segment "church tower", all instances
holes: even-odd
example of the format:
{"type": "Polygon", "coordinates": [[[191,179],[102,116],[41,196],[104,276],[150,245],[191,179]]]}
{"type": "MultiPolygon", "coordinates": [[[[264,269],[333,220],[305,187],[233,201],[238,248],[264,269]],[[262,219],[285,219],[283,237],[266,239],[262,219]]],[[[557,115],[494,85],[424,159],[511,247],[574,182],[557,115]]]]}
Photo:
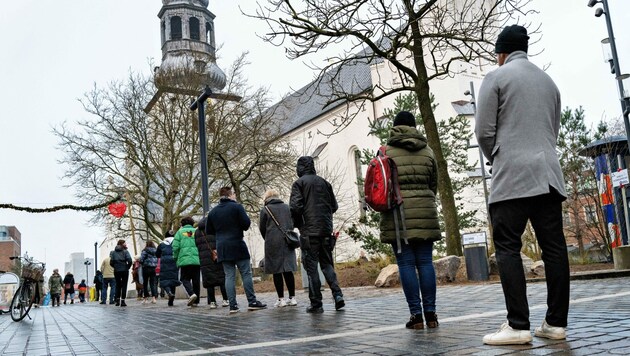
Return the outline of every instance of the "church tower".
{"type": "Polygon", "coordinates": [[[158,15],[160,19],[162,58],[161,66],[156,69],[155,78],[157,87],[166,91],[176,92],[180,90],[196,90],[208,86],[212,89],[217,90],[224,89],[226,82],[226,76],[216,64],[214,20],[215,15],[208,10],[208,0],[162,0],[163,5],[158,15]]]}

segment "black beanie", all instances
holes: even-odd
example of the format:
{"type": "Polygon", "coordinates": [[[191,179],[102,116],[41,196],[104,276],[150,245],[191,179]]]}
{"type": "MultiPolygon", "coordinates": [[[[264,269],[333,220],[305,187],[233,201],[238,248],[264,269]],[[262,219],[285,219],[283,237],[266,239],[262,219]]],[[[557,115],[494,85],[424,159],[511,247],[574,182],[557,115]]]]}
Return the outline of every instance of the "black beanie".
{"type": "Polygon", "coordinates": [[[399,126],[404,125],[412,127],[416,127],[416,122],[415,118],[413,114],[407,111],[400,111],[396,116],[393,123],[393,126],[399,126]]]}
{"type": "Polygon", "coordinates": [[[518,25],[506,26],[498,36],[495,47],[495,53],[504,53],[508,54],[517,51],[523,51],[527,53],[528,49],[528,41],[529,37],[527,34],[527,28],[518,25]]]}

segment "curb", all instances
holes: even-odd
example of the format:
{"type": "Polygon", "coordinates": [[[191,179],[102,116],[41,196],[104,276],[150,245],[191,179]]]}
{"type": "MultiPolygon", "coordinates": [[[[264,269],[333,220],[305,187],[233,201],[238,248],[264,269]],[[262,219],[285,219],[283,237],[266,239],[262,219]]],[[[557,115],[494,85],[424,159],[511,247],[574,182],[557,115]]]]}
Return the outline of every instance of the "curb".
{"type": "MultiPolygon", "coordinates": [[[[630,268],[625,270],[604,270],[584,272],[575,273],[570,275],[570,280],[585,280],[602,279],[615,278],[626,277],[630,277],[630,268]]],[[[537,278],[530,278],[526,280],[529,283],[533,283],[546,281],[546,277],[539,277],[537,278]]]]}

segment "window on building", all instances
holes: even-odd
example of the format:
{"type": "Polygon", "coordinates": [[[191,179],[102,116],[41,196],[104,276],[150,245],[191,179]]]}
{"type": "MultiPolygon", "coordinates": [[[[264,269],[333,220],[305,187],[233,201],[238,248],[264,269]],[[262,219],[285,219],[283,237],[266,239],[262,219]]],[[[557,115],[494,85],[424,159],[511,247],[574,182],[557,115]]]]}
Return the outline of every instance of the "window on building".
{"type": "Polygon", "coordinates": [[[594,205],[585,205],[584,208],[585,220],[587,224],[594,224],[598,222],[598,220],[596,208],[594,205]]]}
{"type": "Polygon", "coordinates": [[[166,25],[164,21],[162,21],[161,24],[161,42],[163,45],[166,40],[166,25]]]}
{"type": "Polygon", "coordinates": [[[179,16],[175,16],[170,18],[170,39],[173,40],[177,40],[182,39],[182,24],[181,19],[179,16]]]}
{"type": "Polygon", "coordinates": [[[200,40],[200,25],[199,21],[200,20],[195,17],[191,17],[189,20],[190,39],[195,40],[200,40]]]}
{"type": "Polygon", "coordinates": [[[215,43],[214,42],[214,33],[212,25],[208,22],[206,22],[206,39],[207,43],[214,47],[215,43]]]}
{"type": "Polygon", "coordinates": [[[360,209],[359,210],[361,218],[365,218],[366,212],[366,207],[363,186],[363,182],[364,178],[362,170],[361,157],[361,153],[359,149],[354,149],[354,161],[355,169],[357,180],[357,185],[359,200],[360,209]]]}

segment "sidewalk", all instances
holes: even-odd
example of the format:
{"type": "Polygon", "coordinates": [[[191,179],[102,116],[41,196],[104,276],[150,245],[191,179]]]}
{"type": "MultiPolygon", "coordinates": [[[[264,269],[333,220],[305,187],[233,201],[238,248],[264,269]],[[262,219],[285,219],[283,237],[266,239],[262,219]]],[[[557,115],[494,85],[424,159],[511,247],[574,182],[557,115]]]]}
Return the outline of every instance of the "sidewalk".
{"type": "MultiPolygon", "coordinates": [[[[325,293],[324,314],[312,315],[304,313],[308,298],[302,291],[297,294],[299,306],[248,312],[244,310],[234,315],[228,315],[227,308],[210,309],[205,303],[196,308],[187,308],[184,300],[177,300],[174,307],[168,308],[164,299],[155,304],[142,305],[134,300],[125,308],[93,303],[32,309],[32,319],[15,324],[8,315],[0,315],[0,355],[139,355],[156,354],[189,355],[221,354],[230,355],[301,355],[305,354],[364,355],[492,355],[515,354],[531,355],[554,354],[590,355],[597,354],[630,354],[630,277],[572,281],[571,306],[567,341],[552,341],[534,337],[533,344],[501,347],[483,345],[481,341],[484,334],[495,331],[506,318],[501,287],[498,283],[445,286],[438,287],[438,312],[441,326],[437,329],[409,330],[403,327],[409,316],[401,289],[344,288],[347,305],[344,311],[335,311],[328,289],[325,293]]],[[[532,328],[541,324],[546,308],[544,283],[528,283],[532,328]]],[[[275,300],[273,293],[258,294],[259,299],[272,306],[275,300]]],[[[245,296],[239,295],[239,304],[246,305],[245,296]]]]}

